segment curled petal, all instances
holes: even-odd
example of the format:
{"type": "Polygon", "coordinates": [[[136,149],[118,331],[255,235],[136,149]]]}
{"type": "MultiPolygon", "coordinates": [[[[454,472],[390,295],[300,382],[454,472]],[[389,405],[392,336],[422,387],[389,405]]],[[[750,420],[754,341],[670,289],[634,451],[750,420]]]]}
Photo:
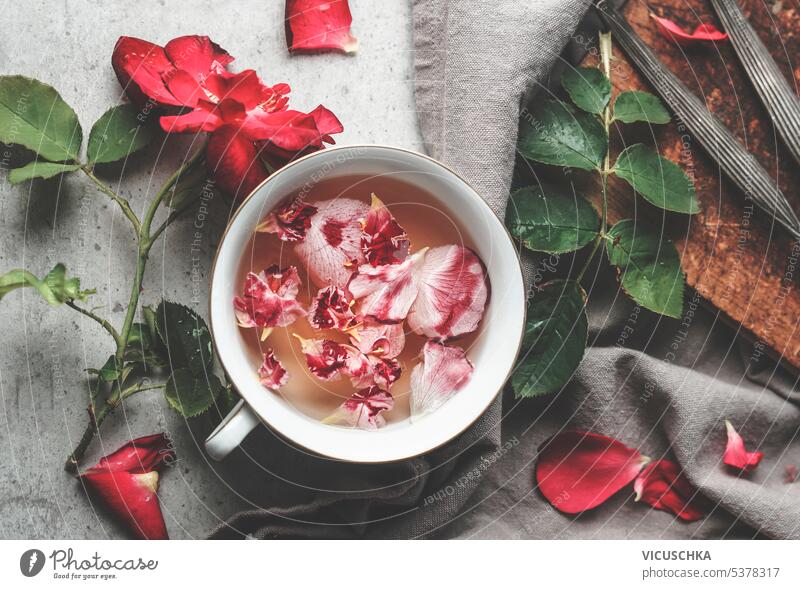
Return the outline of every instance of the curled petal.
{"type": "Polygon", "coordinates": [[[101,458],[97,464],[86,472],[113,471],[123,471],[135,473],[141,473],[156,470],[175,460],[175,454],[171,442],[165,433],[142,437],[129,441],[114,452],[101,458]]]}
{"type": "Polygon", "coordinates": [[[483,266],[479,258],[468,248],[453,245],[434,248],[429,251],[418,278],[419,292],[408,315],[408,326],[417,333],[427,337],[444,340],[474,331],[480,322],[488,296],[487,282],[483,266]]]}
{"type": "Polygon", "coordinates": [[[363,223],[361,244],[366,260],[374,266],[400,263],[407,257],[410,243],[405,231],[397,222],[389,210],[376,195],[372,193],[372,201],[370,210],[363,223]]]}
{"type": "Polygon", "coordinates": [[[382,322],[400,322],[405,319],[418,293],[420,269],[426,258],[427,248],[423,248],[399,264],[376,266],[365,264],[360,266],[357,273],[349,283],[348,288],[355,298],[360,300],[360,312],[364,315],[372,317],[382,322]]]}
{"type": "Polygon", "coordinates": [[[234,306],[239,325],[246,328],[253,327],[267,328],[284,327],[294,322],[297,318],[305,316],[306,312],[296,299],[299,289],[300,282],[297,270],[293,265],[280,271],[277,266],[273,266],[257,274],[250,272],[246,277],[242,297],[234,297],[234,306]]]}
{"type": "Polygon", "coordinates": [[[259,158],[254,144],[248,140],[233,126],[225,125],[213,132],[209,141],[207,151],[207,166],[216,184],[221,189],[235,198],[240,200],[252,192],[268,175],[266,170],[259,158]]]}
{"type": "Polygon", "coordinates": [[[164,76],[174,71],[175,67],[169,59],[161,46],[136,38],[123,36],[118,39],[112,54],[112,66],[123,89],[131,100],[137,104],[142,105],[151,100],[160,105],[168,105],[181,106],[181,101],[175,98],[164,83],[164,76]]]}
{"type": "MultiPolygon", "coordinates": [[[[212,132],[218,129],[223,123],[216,109],[212,108],[214,106],[201,101],[194,110],[181,114],[160,116],[159,123],[163,131],[167,133],[187,133],[212,132]]],[[[217,144],[217,148],[224,147],[220,144],[217,144]]]]}
{"type": "Polygon", "coordinates": [[[402,323],[381,323],[369,317],[365,317],[358,324],[356,328],[351,331],[351,341],[356,348],[363,353],[385,358],[394,358],[401,353],[405,345],[405,333],[402,323]]]}
{"type": "Polygon", "coordinates": [[[329,138],[328,133],[321,132],[317,125],[317,119],[314,114],[291,110],[284,110],[268,112],[258,108],[247,112],[247,117],[241,123],[241,128],[251,140],[267,142],[283,151],[295,153],[310,148],[318,149],[323,147],[323,142],[329,138]]]}
{"type": "Polygon", "coordinates": [[[676,43],[681,46],[688,47],[703,43],[724,41],[728,39],[728,35],[720,31],[711,24],[701,24],[690,34],[685,31],[671,20],[651,15],[656,22],[659,33],[665,38],[676,43]]]}
{"type": "Polygon", "coordinates": [[[303,240],[311,224],[311,217],[317,212],[317,208],[311,205],[303,203],[299,199],[295,199],[289,204],[274,212],[269,213],[262,223],[257,227],[256,231],[276,234],[283,241],[294,242],[303,240]]]}
{"type": "Polygon", "coordinates": [[[434,411],[447,401],[467,383],[473,372],[473,366],[462,349],[432,341],[428,341],[423,348],[423,361],[412,369],[410,385],[411,393],[410,402],[412,419],[434,411]]]}
{"type": "Polygon", "coordinates": [[[343,371],[356,368],[348,352],[348,346],[326,339],[305,339],[295,335],[301,344],[302,351],[306,357],[308,369],[313,375],[322,380],[337,380],[343,371]]]}
{"type": "Polygon", "coordinates": [[[335,424],[345,424],[358,428],[369,430],[375,430],[384,426],[386,422],[382,412],[393,409],[394,401],[391,394],[377,386],[372,386],[358,391],[349,399],[342,404],[332,415],[325,419],[322,423],[335,424]]]}
{"type": "Polygon", "coordinates": [[[263,361],[261,366],[258,371],[259,380],[262,385],[272,390],[278,390],[287,383],[289,379],[289,375],[284,367],[276,357],[271,347],[263,356],[263,361]]]}
{"type": "Polygon", "coordinates": [[[637,501],[641,501],[650,505],[654,508],[671,512],[684,521],[696,521],[702,518],[706,513],[705,502],[685,476],[678,464],[669,460],[660,460],[648,464],[637,477],[634,484],[634,489],[637,501]]]}
{"type": "Polygon", "coordinates": [[[309,113],[313,118],[315,122],[317,130],[320,133],[322,140],[328,143],[334,143],[330,135],[343,132],[344,128],[342,124],[332,111],[319,104],[314,110],[309,113]]]}
{"type": "Polygon", "coordinates": [[[285,7],[285,21],[287,48],[291,52],[299,52],[312,53],[328,51],[336,51],[346,53],[354,53],[358,46],[358,41],[350,32],[352,18],[347,0],[287,0],[285,7]]]}
{"type": "Polygon", "coordinates": [[[163,76],[166,85],[171,94],[184,106],[193,108],[196,107],[200,98],[205,98],[205,92],[195,77],[184,70],[175,70],[170,73],[163,76]]]}
{"type": "Polygon", "coordinates": [[[344,331],[352,326],[355,318],[352,308],[353,301],[348,296],[344,290],[335,286],[330,286],[320,290],[312,302],[309,312],[309,320],[312,326],[318,329],[335,329],[344,331]]]}
{"type": "Polygon", "coordinates": [[[305,239],[295,246],[295,250],[303,262],[313,282],[320,287],[332,285],[344,288],[353,272],[364,260],[360,245],[360,232],[359,220],[365,216],[368,211],[368,206],[359,201],[345,198],[337,198],[316,203],[317,213],[313,215],[305,239]]]}
{"type": "Polygon", "coordinates": [[[544,497],[560,512],[575,514],[591,509],[601,504],[634,480],[648,459],[635,450],[612,438],[592,433],[570,430],[553,436],[540,452],[536,467],[536,481],[544,497]]]}
{"type": "Polygon", "coordinates": [[[763,457],[763,452],[750,452],[746,450],[743,439],[738,433],[730,422],[726,420],[725,422],[727,433],[727,446],[723,458],[723,462],[727,465],[738,469],[744,472],[749,472],[756,468],[763,457]]]}
{"type": "Polygon", "coordinates": [[[235,59],[224,50],[206,36],[190,35],[176,38],[168,42],[164,48],[165,53],[177,69],[185,70],[201,83],[212,73],[220,73],[225,71],[226,66],[235,59]]]}
{"type": "Polygon", "coordinates": [[[220,103],[225,100],[232,100],[241,105],[244,110],[251,110],[257,107],[270,111],[277,110],[276,106],[280,103],[283,96],[280,92],[284,90],[288,93],[288,86],[282,85],[270,88],[262,83],[254,70],[250,69],[237,73],[224,72],[210,75],[204,82],[203,86],[207,97],[211,102],[220,103]]]}

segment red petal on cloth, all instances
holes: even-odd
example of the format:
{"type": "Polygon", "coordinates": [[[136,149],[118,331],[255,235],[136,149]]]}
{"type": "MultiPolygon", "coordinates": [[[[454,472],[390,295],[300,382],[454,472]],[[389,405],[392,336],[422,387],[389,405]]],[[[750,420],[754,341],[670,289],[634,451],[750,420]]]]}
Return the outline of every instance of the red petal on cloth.
{"type": "Polygon", "coordinates": [[[385,358],[394,358],[401,353],[405,345],[405,333],[402,323],[396,323],[388,324],[379,322],[369,317],[365,317],[359,321],[358,325],[351,333],[351,341],[356,348],[363,353],[385,358]]]}
{"type": "Polygon", "coordinates": [[[313,301],[309,310],[309,322],[317,329],[327,329],[346,330],[352,326],[356,317],[352,310],[352,301],[344,290],[335,286],[330,286],[319,290],[313,301]]]}
{"type": "Polygon", "coordinates": [[[358,391],[351,398],[346,401],[330,416],[322,421],[323,423],[334,424],[345,424],[354,427],[367,430],[375,430],[384,426],[386,422],[382,412],[390,410],[394,407],[394,401],[391,394],[377,386],[372,386],[358,391]]]}
{"type": "Polygon", "coordinates": [[[692,34],[688,33],[672,21],[652,15],[650,16],[656,21],[658,31],[663,37],[684,47],[689,47],[703,43],[723,41],[728,39],[728,35],[720,31],[712,25],[708,24],[702,24],[697,27],[692,34]]]}
{"type": "Polygon", "coordinates": [[[210,73],[220,73],[225,71],[226,66],[234,60],[226,51],[213,42],[206,36],[189,35],[176,38],[168,42],[164,48],[165,53],[177,69],[185,70],[199,82],[203,82],[210,73]]]}
{"type": "Polygon", "coordinates": [[[235,297],[233,302],[238,323],[244,328],[257,327],[261,328],[284,327],[291,324],[298,318],[307,314],[296,298],[299,291],[300,281],[297,268],[293,266],[281,270],[276,266],[272,266],[257,274],[249,272],[246,277],[242,296],[235,297]]]}
{"type": "Polygon", "coordinates": [[[758,465],[763,457],[763,452],[748,452],[745,447],[743,439],[738,433],[730,422],[726,420],[725,422],[727,433],[727,446],[723,458],[723,462],[727,465],[741,470],[744,472],[749,472],[755,469],[758,465]]]}
{"type": "Polygon", "coordinates": [[[262,385],[272,390],[278,390],[287,383],[289,379],[289,375],[284,367],[276,357],[271,347],[263,356],[263,361],[261,366],[258,371],[259,380],[262,385]]]}
{"type": "Polygon", "coordinates": [[[308,369],[313,375],[322,380],[337,380],[343,371],[347,369],[350,356],[346,345],[327,339],[305,339],[294,334],[301,344],[302,351],[306,357],[308,369]]]}
{"type": "Polygon", "coordinates": [[[368,264],[361,265],[349,284],[348,289],[360,303],[360,313],[374,318],[381,322],[400,322],[405,319],[418,294],[421,267],[426,263],[427,248],[423,248],[398,264],[375,266],[368,264]]]}
{"type": "Polygon", "coordinates": [[[697,521],[706,515],[705,502],[685,476],[677,463],[669,460],[660,460],[649,464],[640,472],[633,485],[637,500],[646,503],[657,509],[671,512],[684,521],[697,521]]]}
{"type": "Polygon", "coordinates": [[[290,52],[312,53],[330,51],[352,53],[357,50],[358,41],[350,32],[352,18],[347,0],[287,0],[285,7],[285,23],[287,47],[290,52]]]}
{"type": "Polygon", "coordinates": [[[174,460],[175,454],[165,433],[132,440],[110,455],[104,457],[93,467],[82,473],[78,477],[90,492],[99,499],[134,536],[141,539],[168,539],[167,533],[157,496],[158,476],[157,469],[174,460]]]}
{"type": "Polygon", "coordinates": [[[368,206],[359,201],[343,197],[316,203],[317,213],[311,217],[311,223],[304,240],[295,246],[295,251],[303,262],[313,282],[320,287],[331,285],[345,288],[353,272],[364,260],[360,245],[361,230],[358,221],[368,213],[368,206]]]}
{"type": "Polygon", "coordinates": [[[410,382],[411,395],[410,400],[411,418],[419,417],[436,410],[462,388],[469,380],[473,371],[473,366],[462,349],[457,347],[444,345],[434,341],[427,341],[423,349],[423,357],[422,362],[414,367],[411,373],[410,382]]]}
{"type": "Polygon", "coordinates": [[[162,47],[147,41],[136,38],[123,36],[118,39],[112,54],[112,66],[123,89],[130,99],[136,104],[143,105],[150,99],[161,105],[169,105],[180,106],[181,102],[175,98],[167,88],[163,80],[163,76],[175,70],[162,47]]]}
{"type": "Polygon", "coordinates": [[[207,154],[207,166],[217,186],[239,201],[251,193],[269,174],[259,158],[254,144],[248,140],[234,126],[224,126],[214,131],[208,143],[207,154]]]}
{"type": "Polygon", "coordinates": [[[546,442],[538,457],[535,476],[539,489],[552,506],[565,513],[575,514],[597,507],[633,481],[648,460],[637,451],[612,438],[587,432],[569,430],[554,436],[546,442]]]}
{"type": "Polygon", "coordinates": [[[365,257],[372,266],[401,263],[407,256],[411,244],[405,231],[397,222],[389,210],[376,195],[372,193],[372,201],[370,210],[363,223],[361,245],[365,257]]]}
{"type": "Polygon", "coordinates": [[[428,252],[419,276],[419,293],[408,315],[408,324],[416,333],[424,335],[429,338],[446,340],[475,330],[480,322],[488,296],[487,281],[483,265],[477,255],[468,248],[452,245],[433,248],[428,252]]]}
{"type": "Polygon", "coordinates": [[[317,211],[316,207],[303,203],[300,199],[295,199],[290,203],[276,211],[269,213],[256,229],[255,231],[276,234],[281,241],[294,242],[304,239],[307,231],[311,225],[311,218],[317,211]]]}

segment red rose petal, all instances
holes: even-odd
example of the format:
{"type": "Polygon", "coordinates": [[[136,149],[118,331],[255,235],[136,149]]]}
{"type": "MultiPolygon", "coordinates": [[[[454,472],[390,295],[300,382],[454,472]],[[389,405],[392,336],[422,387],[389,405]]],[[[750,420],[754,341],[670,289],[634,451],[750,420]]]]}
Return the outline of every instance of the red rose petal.
{"type": "Polygon", "coordinates": [[[360,312],[364,315],[373,317],[382,322],[400,322],[404,320],[416,298],[419,290],[419,275],[428,253],[428,248],[424,248],[406,258],[402,263],[375,267],[370,264],[361,265],[348,285],[349,290],[360,303],[360,312]]]}
{"type": "Polygon", "coordinates": [[[325,419],[322,423],[335,424],[345,424],[355,427],[368,430],[375,430],[385,425],[385,419],[381,413],[393,409],[394,401],[391,394],[377,386],[373,386],[358,391],[349,399],[342,404],[332,415],[325,419]]]}
{"type": "Polygon", "coordinates": [[[114,452],[101,458],[98,463],[87,472],[108,471],[123,471],[135,473],[142,473],[155,470],[174,460],[175,454],[170,441],[166,434],[161,433],[142,437],[129,441],[114,452]]]}
{"type": "Polygon", "coordinates": [[[224,191],[237,199],[242,199],[252,192],[268,175],[266,170],[259,158],[254,144],[243,136],[235,126],[224,126],[214,131],[208,143],[207,154],[207,166],[216,184],[224,191]]]}
{"type": "Polygon", "coordinates": [[[354,323],[355,315],[352,310],[352,301],[342,288],[330,286],[319,290],[312,303],[309,312],[309,322],[317,329],[334,329],[343,331],[349,329],[354,323]]]}
{"type": "Polygon", "coordinates": [[[289,204],[276,211],[269,213],[262,223],[257,227],[256,231],[276,234],[282,241],[295,242],[304,239],[307,231],[311,225],[311,217],[317,212],[317,208],[311,205],[303,203],[299,199],[295,199],[289,204]]]}
{"type": "Polygon", "coordinates": [[[417,333],[427,337],[444,340],[474,331],[480,322],[488,296],[487,282],[483,266],[479,258],[468,248],[453,245],[434,248],[428,252],[419,276],[419,292],[408,314],[408,326],[417,333]]]}
{"type": "Polygon", "coordinates": [[[365,258],[371,265],[375,266],[400,263],[407,257],[410,243],[405,231],[397,222],[389,210],[376,195],[372,193],[372,201],[370,210],[363,223],[361,245],[365,258]]]}
{"type": "Polygon", "coordinates": [[[206,99],[206,95],[203,89],[196,79],[189,73],[184,70],[176,70],[167,75],[163,76],[167,87],[171,94],[184,106],[194,108],[197,104],[200,98],[206,99]]]}
{"type": "Polygon", "coordinates": [[[181,102],[175,98],[167,88],[163,80],[164,75],[173,72],[175,68],[167,56],[163,48],[150,42],[136,38],[123,36],[118,39],[112,54],[112,66],[123,89],[130,99],[136,104],[143,105],[150,99],[161,105],[171,105],[180,106],[181,102]]]}
{"type": "Polygon", "coordinates": [[[262,84],[255,70],[250,69],[235,73],[223,72],[210,75],[204,82],[204,90],[209,100],[218,104],[227,99],[233,100],[239,104],[246,110],[250,110],[260,106],[263,110],[271,112],[280,108],[280,104],[285,104],[287,99],[282,95],[289,92],[289,87],[284,84],[271,88],[262,84]]]}
{"type": "Polygon", "coordinates": [[[651,15],[656,22],[659,33],[665,38],[676,43],[681,46],[688,47],[703,43],[710,42],[724,41],[728,39],[728,35],[720,31],[712,25],[708,24],[700,24],[691,35],[672,21],[667,19],[651,15]]]}
{"type": "Polygon", "coordinates": [[[342,124],[333,112],[319,104],[314,110],[309,113],[314,119],[317,129],[325,142],[334,143],[330,135],[343,132],[344,128],[342,124]]]}
{"type": "MultiPolygon", "coordinates": [[[[200,101],[195,109],[184,114],[172,115],[167,115],[159,117],[159,123],[163,131],[167,133],[188,133],[211,132],[216,131],[223,123],[217,110],[211,105],[200,101]]],[[[219,142],[214,148],[223,150],[226,146],[219,142]]]]}
{"type": "Polygon", "coordinates": [[[206,36],[189,35],[176,38],[168,42],[163,50],[176,68],[187,71],[200,83],[211,73],[220,73],[225,71],[226,66],[234,60],[226,51],[213,42],[206,36]]]}
{"type": "Polygon", "coordinates": [[[535,475],[538,486],[545,498],[560,512],[575,514],[591,509],[601,504],[633,481],[648,460],[637,451],[612,438],[592,433],[570,430],[553,436],[540,452],[537,462],[535,475]]]}
{"type": "Polygon", "coordinates": [[[304,240],[295,246],[295,250],[303,262],[313,282],[320,287],[332,285],[344,288],[356,267],[365,261],[360,246],[361,231],[358,221],[368,213],[368,206],[359,201],[345,198],[337,198],[316,203],[317,213],[311,217],[311,223],[304,240]]]}
{"type": "Polygon", "coordinates": [[[246,277],[242,296],[233,299],[237,320],[240,326],[245,328],[256,327],[264,328],[283,327],[291,324],[298,318],[307,314],[296,298],[299,291],[300,281],[297,270],[293,265],[280,271],[277,266],[273,266],[257,274],[250,272],[246,277]]]}
{"type": "Polygon", "coordinates": [[[290,52],[309,52],[338,51],[346,53],[354,53],[358,46],[357,40],[350,32],[352,18],[347,0],[287,0],[285,7],[285,22],[287,47],[290,52]]]}
{"type": "Polygon", "coordinates": [[[401,353],[405,345],[405,333],[402,323],[396,323],[388,324],[379,322],[366,316],[351,333],[351,341],[356,348],[363,353],[386,358],[394,358],[401,353]]]}
{"type": "Polygon", "coordinates": [[[399,362],[396,358],[384,358],[371,355],[368,356],[371,366],[372,378],[374,383],[384,389],[389,389],[400,377],[402,373],[402,368],[399,362]]]}
{"type": "MultiPolygon", "coordinates": [[[[294,334],[301,344],[302,351],[306,357],[308,369],[313,375],[322,380],[337,380],[343,371],[347,368],[350,357],[347,346],[328,339],[306,339],[294,334]]],[[[349,368],[354,368],[352,362],[349,368]]]]}
{"type": "Polygon", "coordinates": [[[730,422],[726,420],[725,422],[727,433],[727,446],[723,458],[723,462],[727,465],[739,469],[744,472],[749,472],[756,468],[763,457],[763,452],[748,452],[745,447],[743,439],[738,433],[730,422]]]}
{"type": "Polygon", "coordinates": [[[437,409],[448,400],[467,383],[473,372],[473,366],[462,349],[454,346],[446,346],[438,342],[427,341],[423,349],[423,361],[412,369],[410,382],[411,394],[410,403],[412,419],[433,411],[437,409]]]}
{"type": "Polygon", "coordinates": [[[679,465],[669,460],[660,460],[649,464],[641,471],[636,479],[634,485],[637,500],[648,504],[657,509],[671,512],[684,521],[696,521],[705,516],[706,512],[704,500],[684,475],[679,465]]]}
{"type": "Polygon", "coordinates": [[[276,357],[271,347],[263,356],[263,361],[261,366],[258,371],[259,380],[262,385],[272,390],[278,390],[287,383],[289,379],[289,375],[284,367],[276,357]]]}

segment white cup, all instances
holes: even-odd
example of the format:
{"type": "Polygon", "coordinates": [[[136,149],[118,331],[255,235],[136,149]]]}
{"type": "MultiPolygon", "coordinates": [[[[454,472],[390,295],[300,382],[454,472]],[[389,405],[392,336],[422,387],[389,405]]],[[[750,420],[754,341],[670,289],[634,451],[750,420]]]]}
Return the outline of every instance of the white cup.
{"type": "Polygon", "coordinates": [[[525,321],[525,293],[518,255],[505,226],[470,185],[447,167],[426,156],[399,148],[372,145],[341,147],[319,151],[293,162],[272,175],[247,198],[231,220],[219,246],[212,271],[210,301],[210,325],[217,357],[242,399],[204,443],[208,454],[217,461],[224,458],[262,421],[290,442],[319,455],[350,462],[377,463],[408,459],[428,452],[446,443],[468,428],[487,408],[500,391],[511,372],[521,345],[525,321]],[[241,258],[258,224],[268,212],[285,199],[324,179],[344,175],[379,175],[390,174],[431,194],[468,238],[487,268],[491,292],[477,339],[467,352],[475,370],[468,383],[440,408],[424,417],[389,424],[375,432],[323,424],[303,414],[278,394],[268,391],[259,383],[257,371],[236,321],[232,301],[242,288],[237,277],[241,258]]]}

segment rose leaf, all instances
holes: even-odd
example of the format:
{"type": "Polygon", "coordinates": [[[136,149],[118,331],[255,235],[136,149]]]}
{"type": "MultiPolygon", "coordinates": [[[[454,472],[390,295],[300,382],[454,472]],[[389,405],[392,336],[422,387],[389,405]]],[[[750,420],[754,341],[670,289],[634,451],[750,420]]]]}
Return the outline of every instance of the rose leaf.
{"type": "Polygon", "coordinates": [[[613,118],[624,123],[645,122],[653,124],[665,124],[670,122],[671,118],[669,113],[663,105],[659,98],[647,92],[633,91],[627,91],[618,95],[614,102],[613,113],[613,118]]]}
{"type": "Polygon", "coordinates": [[[562,76],[561,83],[576,106],[589,113],[601,114],[611,98],[611,85],[609,80],[602,71],[593,67],[567,68],[562,76]]]}
{"type": "Polygon", "coordinates": [[[194,374],[190,368],[180,368],[172,373],[165,386],[165,397],[172,408],[184,417],[194,417],[203,413],[210,408],[216,398],[225,388],[216,376],[212,373],[202,374],[194,374]]]}
{"type": "Polygon", "coordinates": [[[139,110],[133,104],[124,104],[113,107],[104,113],[95,123],[90,132],[87,148],[87,156],[90,164],[109,163],[124,159],[130,155],[148,145],[155,135],[154,127],[144,124],[138,119],[139,110]]]}

